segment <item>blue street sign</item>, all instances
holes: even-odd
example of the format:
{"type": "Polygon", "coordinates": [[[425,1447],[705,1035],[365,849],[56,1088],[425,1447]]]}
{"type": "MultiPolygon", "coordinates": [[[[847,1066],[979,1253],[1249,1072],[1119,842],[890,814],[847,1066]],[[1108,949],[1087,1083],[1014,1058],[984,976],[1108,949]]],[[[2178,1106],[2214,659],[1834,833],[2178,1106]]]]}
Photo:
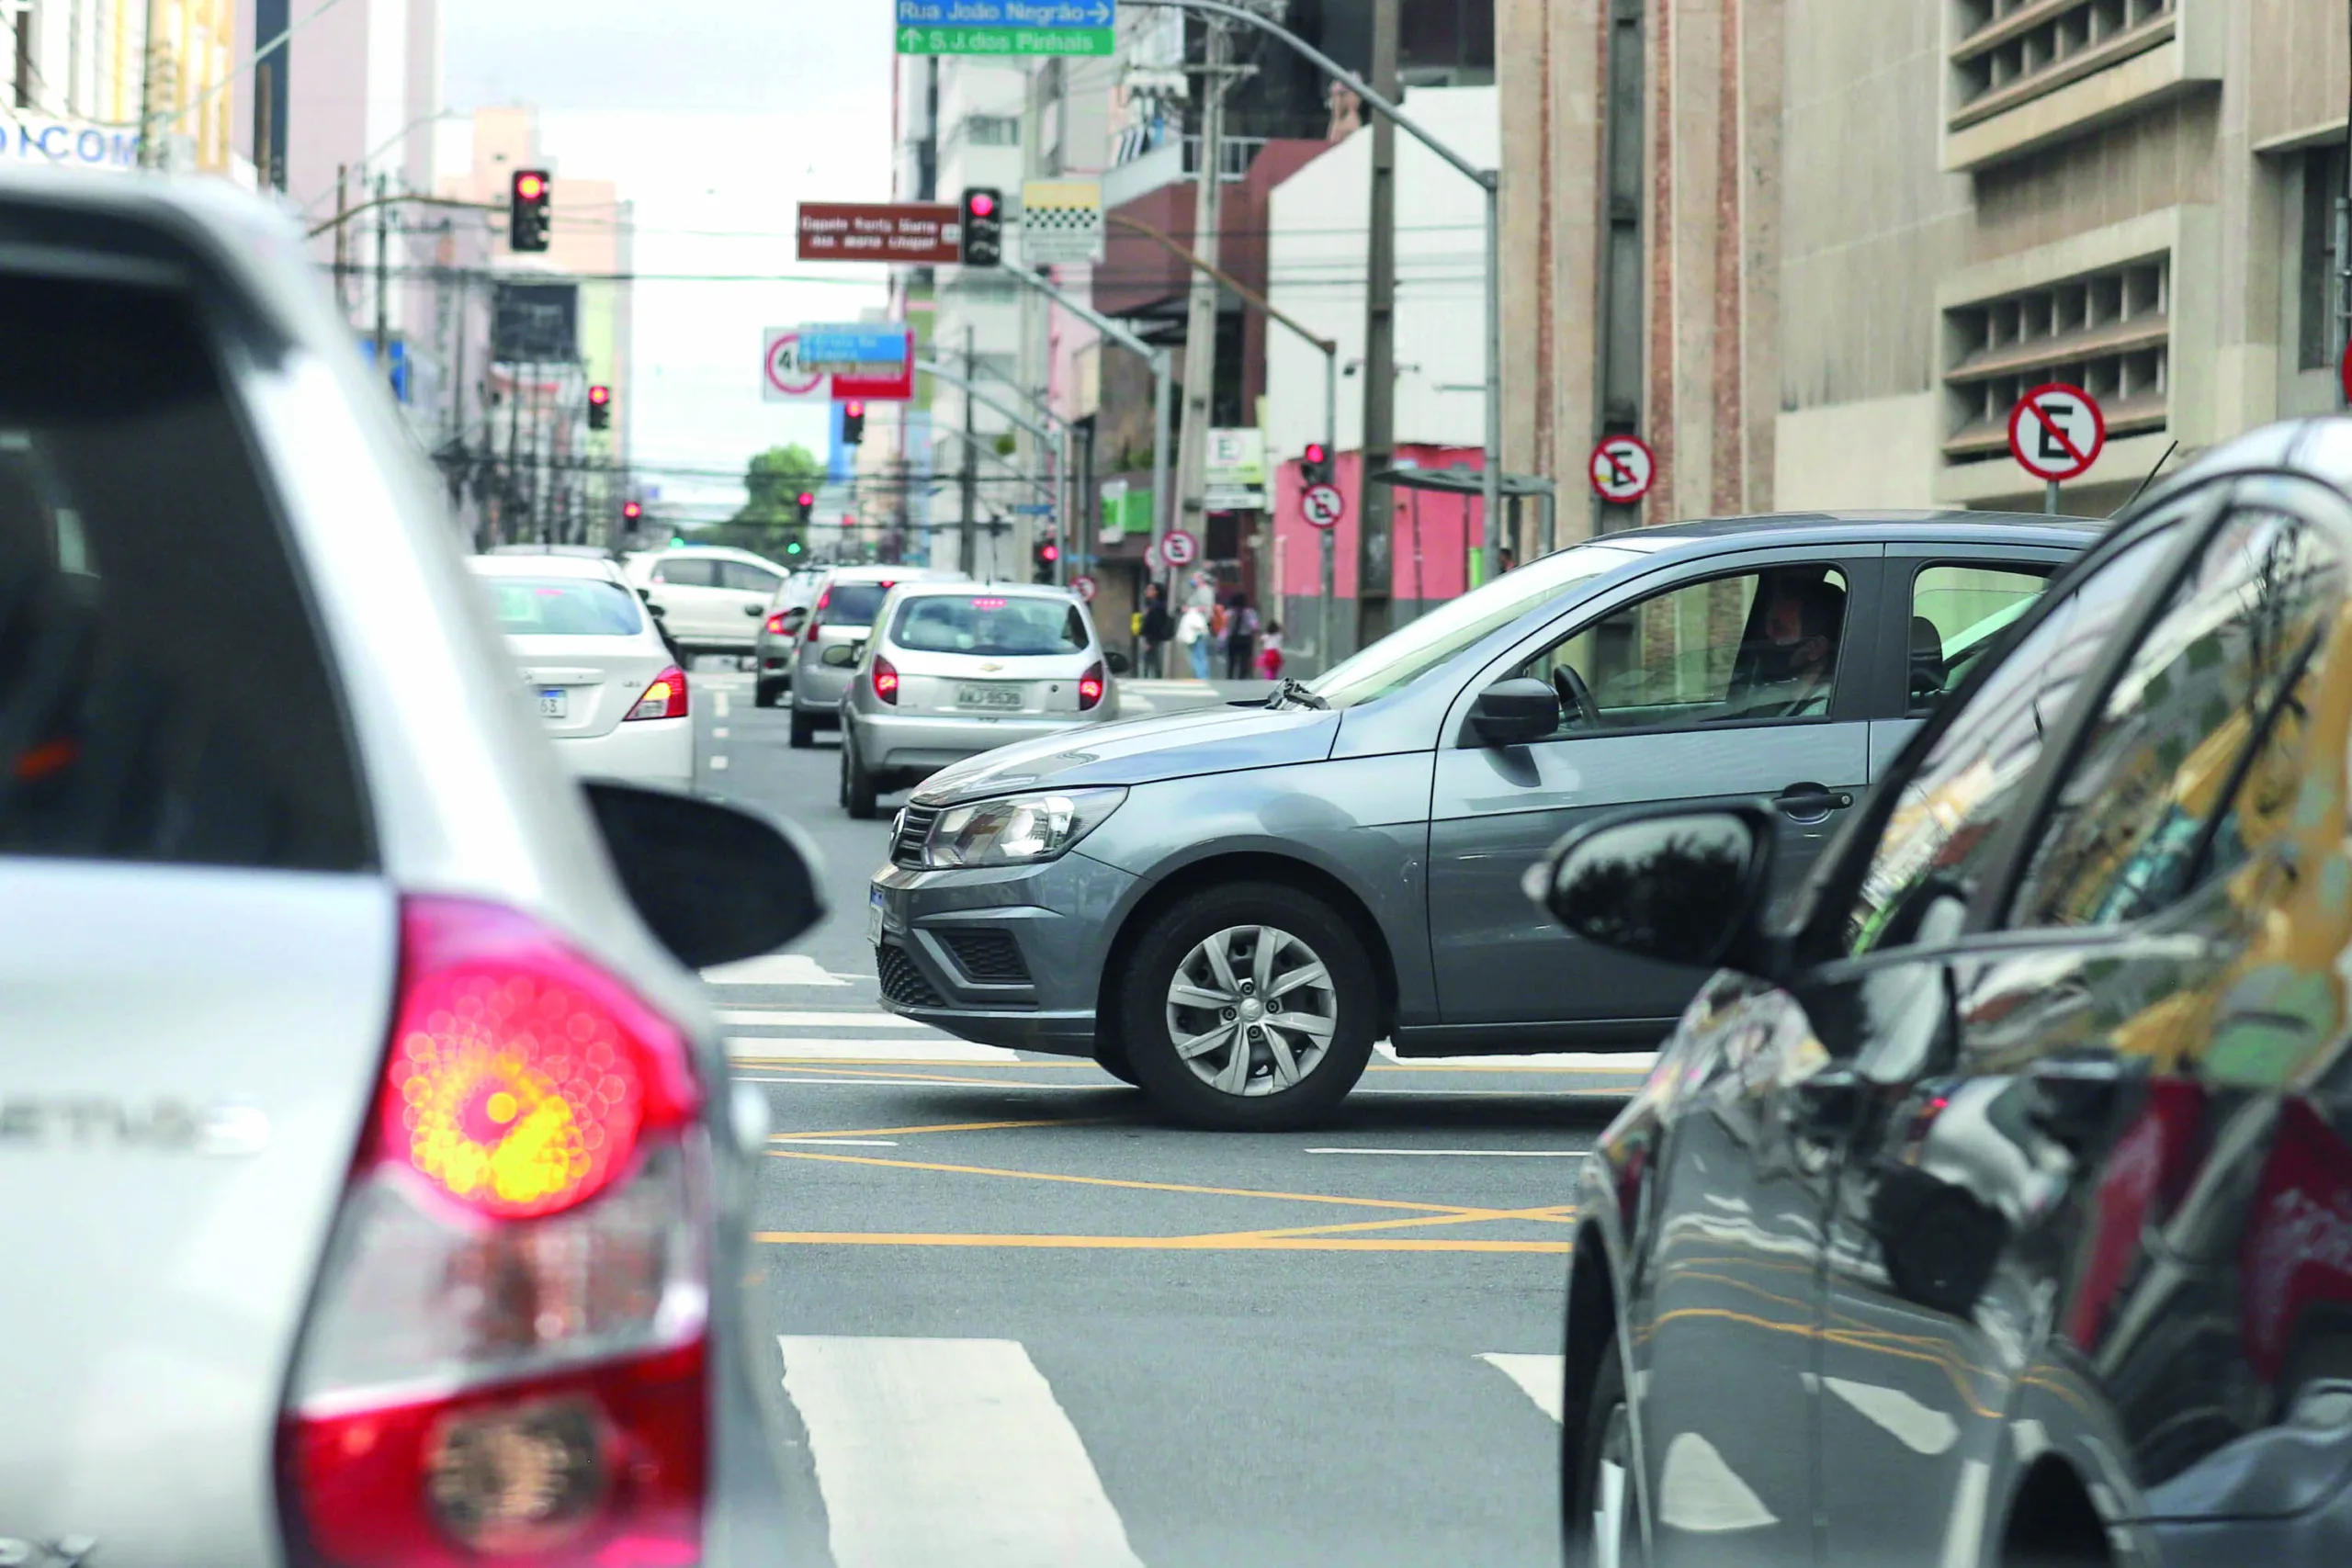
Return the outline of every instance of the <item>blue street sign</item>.
{"type": "Polygon", "coordinates": [[[1056,508],[1049,502],[1021,502],[1012,506],[1012,511],[1018,514],[1035,516],[1043,516],[1051,515],[1056,508]]]}
{"type": "Polygon", "coordinates": [[[1108,28],[1116,24],[1115,0],[897,0],[897,26],[1045,29],[1108,28]]]}
{"type": "Polygon", "coordinates": [[[894,378],[905,375],[911,352],[911,337],[904,323],[806,324],[800,328],[798,356],[802,368],[851,378],[894,378]]]}

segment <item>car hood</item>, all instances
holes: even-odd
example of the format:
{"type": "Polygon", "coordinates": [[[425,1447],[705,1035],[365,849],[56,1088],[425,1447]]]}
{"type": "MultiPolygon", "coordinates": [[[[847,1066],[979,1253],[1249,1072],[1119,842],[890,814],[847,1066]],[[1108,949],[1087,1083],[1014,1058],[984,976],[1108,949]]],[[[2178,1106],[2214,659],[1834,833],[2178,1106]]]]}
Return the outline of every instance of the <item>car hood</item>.
{"type": "Polygon", "coordinates": [[[1198,709],[1086,728],[1000,748],[949,768],[929,779],[913,797],[922,805],[941,805],[1012,792],[1048,783],[1064,787],[1142,784],[1172,778],[1318,761],[1330,755],[1341,714],[1296,706],[1275,710],[1251,705],[1198,709]]]}

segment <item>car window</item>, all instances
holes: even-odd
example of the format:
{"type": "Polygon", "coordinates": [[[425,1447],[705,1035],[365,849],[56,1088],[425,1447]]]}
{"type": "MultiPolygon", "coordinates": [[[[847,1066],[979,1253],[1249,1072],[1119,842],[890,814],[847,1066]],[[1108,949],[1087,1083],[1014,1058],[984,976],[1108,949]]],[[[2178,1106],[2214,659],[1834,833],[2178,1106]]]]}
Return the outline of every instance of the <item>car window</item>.
{"type": "Polygon", "coordinates": [[[2051,569],[2021,566],[1991,567],[1973,563],[1935,563],[1921,568],[1913,577],[1910,608],[1908,669],[1908,714],[1914,717],[1929,714],[1997,640],[1997,634],[2018,618],[2046,586],[2051,569]]]}
{"type": "Polygon", "coordinates": [[[1927,908],[1944,897],[1968,901],[1977,890],[1996,829],[2012,807],[2088,665],[2177,536],[2167,526],[2136,541],[2080,583],[2006,656],[1930,747],[1920,765],[1903,782],[1848,917],[1844,946],[1856,955],[1912,942],[1927,908]]]}
{"type": "Polygon", "coordinates": [[[513,636],[635,636],[643,622],[635,596],[615,584],[601,580],[571,578],[537,579],[503,577],[484,579],[500,630],[513,636]]]}
{"type": "Polygon", "coordinates": [[[191,301],[175,292],[95,281],[12,276],[0,288],[0,853],[320,870],[358,869],[371,859],[362,795],[333,677],[268,491],[191,301]]]}
{"type": "Polygon", "coordinates": [[[905,602],[896,615],[890,635],[891,643],[910,651],[1015,657],[1081,652],[1091,642],[1085,624],[1076,606],[1050,599],[984,595],[929,595],[905,602]]]}
{"type": "Polygon", "coordinates": [[[878,582],[836,582],[821,597],[818,618],[822,625],[856,627],[871,626],[891,585],[878,582]]]}
{"type": "Polygon", "coordinates": [[[1623,607],[1546,649],[1515,672],[1550,683],[1561,697],[1563,736],[1611,729],[1760,722],[1825,716],[1829,709],[1847,626],[1846,579],[1833,567],[1819,563],[1781,567],[1687,583],[1623,607]]]}
{"type": "Polygon", "coordinates": [[[718,585],[718,570],[720,563],[707,558],[686,558],[663,562],[655,569],[652,581],[672,585],[711,587],[718,585]]]}
{"type": "Polygon", "coordinates": [[[730,590],[753,592],[772,597],[783,581],[782,574],[769,571],[747,562],[726,560],[716,563],[719,570],[719,585],[730,590]]]}
{"type": "Polygon", "coordinates": [[[2236,809],[2245,763],[2274,733],[2281,744],[2299,744],[2302,726],[2294,715],[2279,728],[2281,713],[2335,619],[2345,588],[2343,562],[2314,529],[2281,513],[2247,512],[2230,518],[2209,543],[2133,649],[2056,792],[2012,904],[2014,924],[2044,927],[2105,926],[2129,922],[2160,911],[2213,874],[2230,870],[2246,852],[2236,809]]]}
{"type": "Polygon", "coordinates": [[[1404,688],[1479,641],[1554,598],[1569,586],[1643,558],[1639,553],[1603,545],[1586,545],[1555,554],[1510,572],[1396,630],[1336,665],[1307,684],[1335,708],[1368,702],[1404,688]]]}

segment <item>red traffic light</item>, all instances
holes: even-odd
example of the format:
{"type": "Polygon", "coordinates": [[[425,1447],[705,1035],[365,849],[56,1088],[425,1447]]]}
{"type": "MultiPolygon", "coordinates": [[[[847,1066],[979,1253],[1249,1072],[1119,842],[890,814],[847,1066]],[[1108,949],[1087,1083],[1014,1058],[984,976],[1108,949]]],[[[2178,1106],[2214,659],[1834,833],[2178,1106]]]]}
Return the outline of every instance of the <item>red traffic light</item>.
{"type": "Polygon", "coordinates": [[[642,516],[643,507],[639,502],[632,500],[625,502],[621,510],[624,520],[635,521],[642,516]]]}
{"type": "Polygon", "coordinates": [[[995,197],[987,192],[978,192],[971,197],[969,204],[970,210],[974,215],[984,218],[990,216],[994,213],[996,207],[995,197]]]}
{"type": "Polygon", "coordinates": [[[537,200],[546,193],[548,184],[543,177],[535,173],[524,173],[516,176],[514,186],[514,195],[526,200],[537,200]]]}
{"type": "Polygon", "coordinates": [[[592,405],[600,406],[607,404],[612,397],[609,386],[600,385],[592,385],[588,389],[588,400],[592,405]]]}
{"type": "Polygon", "coordinates": [[[865,401],[858,400],[850,400],[845,403],[843,412],[848,418],[863,418],[866,412],[865,401]]]}
{"type": "Polygon", "coordinates": [[[1310,443],[1306,447],[1305,453],[1305,461],[1310,464],[1319,464],[1325,461],[1327,457],[1327,449],[1322,443],[1310,443]]]}
{"type": "Polygon", "coordinates": [[[804,491],[797,494],[797,501],[798,505],[803,508],[813,507],[815,498],[812,492],[804,491]]]}
{"type": "Polygon", "coordinates": [[[1039,547],[1039,558],[1049,563],[1058,559],[1060,553],[1057,544],[1048,543],[1039,547]]]}

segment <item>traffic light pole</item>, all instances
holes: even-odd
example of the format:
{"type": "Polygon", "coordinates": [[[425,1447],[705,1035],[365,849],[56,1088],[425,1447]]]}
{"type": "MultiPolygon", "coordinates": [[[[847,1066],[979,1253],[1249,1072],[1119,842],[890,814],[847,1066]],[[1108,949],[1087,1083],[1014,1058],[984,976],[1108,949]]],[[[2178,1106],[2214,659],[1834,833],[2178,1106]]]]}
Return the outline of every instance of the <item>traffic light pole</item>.
{"type": "MultiPolygon", "coordinates": [[[[974,401],[993,409],[1026,431],[1057,454],[1057,477],[1067,472],[1070,453],[1069,423],[1044,407],[1037,410],[1051,425],[1031,419],[980,389],[974,378],[958,374],[935,362],[918,358],[912,362],[914,370],[945,381],[964,391],[967,407],[974,401]]],[[[1061,485],[1050,481],[1048,487],[1056,514],[1057,537],[1065,542],[1069,535],[1061,485]]],[[[1067,551],[1058,551],[1056,562],[1056,583],[1061,585],[1066,571],[1067,551]]],[[[966,462],[969,466],[971,447],[968,435],[966,462]]]]}

